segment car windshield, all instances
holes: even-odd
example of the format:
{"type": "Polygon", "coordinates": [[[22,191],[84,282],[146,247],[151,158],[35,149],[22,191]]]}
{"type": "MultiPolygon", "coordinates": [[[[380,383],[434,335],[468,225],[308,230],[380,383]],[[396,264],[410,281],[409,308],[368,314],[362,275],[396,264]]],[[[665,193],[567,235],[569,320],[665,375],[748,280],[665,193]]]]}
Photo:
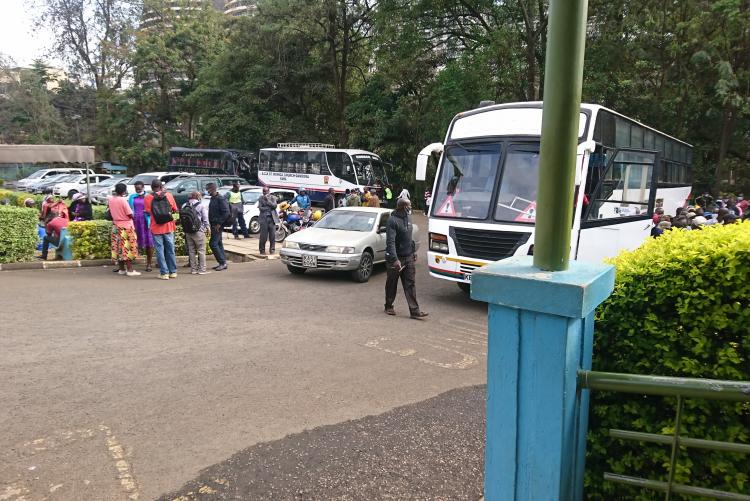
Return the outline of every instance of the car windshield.
{"type": "Polygon", "coordinates": [[[253,190],[254,191],[247,190],[242,193],[242,198],[244,203],[253,203],[257,202],[262,194],[262,192],[253,190]]]}
{"type": "Polygon", "coordinates": [[[70,176],[67,174],[58,174],[44,179],[44,180],[41,181],[42,183],[47,182],[51,182],[63,179],[64,178],[70,176]]]}
{"type": "Polygon", "coordinates": [[[44,173],[48,171],[44,170],[39,170],[26,177],[29,179],[36,179],[41,178],[44,173]]]}
{"type": "Polygon", "coordinates": [[[373,229],[378,213],[361,211],[336,210],[329,213],[315,225],[315,228],[319,228],[341,230],[363,232],[368,232],[373,229]]]}
{"type": "Polygon", "coordinates": [[[98,187],[103,187],[112,186],[118,183],[118,182],[122,182],[124,178],[109,178],[107,179],[102,181],[98,183],[97,184],[98,187]]]}
{"type": "Polygon", "coordinates": [[[139,181],[143,182],[145,186],[150,186],[151,182],[156,179],[158,179],[158,176],[154,175],[135,175],[128,183],[129,185],[133,185],[137,182],[139,181]]]}
{"type": "Polygon", "coordinates": [[[168,190],[177,188],[185,179],[184,178],[180,178],[178,177],[166,183],[164,187],[168,190]]]}
{"type": "Polygon", "coordinates": [[[63,176],[60,178],[55,180],[55,181],[64,182],[74,181],[78,179],[80,175],[76,174],[72,175],[67,175],[63,176]]]}

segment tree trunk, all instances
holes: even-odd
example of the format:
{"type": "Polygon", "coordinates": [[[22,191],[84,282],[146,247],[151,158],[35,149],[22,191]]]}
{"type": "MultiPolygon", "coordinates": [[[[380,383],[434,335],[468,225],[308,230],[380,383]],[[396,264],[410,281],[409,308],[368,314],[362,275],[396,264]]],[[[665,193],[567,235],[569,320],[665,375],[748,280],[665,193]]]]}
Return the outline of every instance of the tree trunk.
{"type": "Polygon", "coordinates": [[[721,181],[722,168],[727,155],[727,153],[735,127],[736,111],[733,105],[727,104],[723,110],[722,125],[718,152],[718,156],[714,174],[714,186],[721,181]]]}

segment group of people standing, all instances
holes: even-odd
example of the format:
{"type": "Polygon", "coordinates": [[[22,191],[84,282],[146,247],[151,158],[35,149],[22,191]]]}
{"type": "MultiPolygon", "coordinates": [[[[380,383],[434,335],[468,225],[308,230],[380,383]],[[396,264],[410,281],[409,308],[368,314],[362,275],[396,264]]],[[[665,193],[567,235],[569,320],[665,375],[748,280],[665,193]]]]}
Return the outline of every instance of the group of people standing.
{"type": "MultiPolygon", "coordinates": [[[[178,223],[183,227],[191,273],[199,275],[209,274],[206,263],[206,237],[217,263],[213,271],[223,271],[229,268],[223,244],[223,227],[237,223],[237,210],[231,206],[235,203],[230,194],[240,192],[233,189],[228,197],[220,194],[216,183],[210,183],[206,186],[210,199],[207,207],[202,203],[203,195],[200,191],[191,191],[185,204],[178,208],[172,194],[163,189],[162,181],[154,180],[151,184],[151,192],[146,194],[144,183],[138,182],[134,185],[135,193],[128,196],[126,184],[115,185],[115,195],[109,199],[109,217],[113,223],[111,238],[112,259],[118,264],[114,271],[123,275],[132,276],[140,275],[133,267],[133,261],[139,257],[139,250],[146,252],[146,272],[151,272],[155,254],[159,273],[158,278],[164,280],[177,279],[177,266],[174,234],[178,223]],[[175,221],[174,214],[179,214],[179,219],[175,221]]],[[[275,251],[275,226],[278,221],[276,198],[269,194],[268,188],[264,187],[260,201],[261,253],[265,253],[265,241],[270,240],[270,253],[275,251]]],[[[239,228],[247,235],[247,228],[239,228]]],[[[244,220],[240,210],[239,218],[244,220]]]]}
{"type": "Polygon", "coordinates": [[[681,207],[677,208],[674,216],[667,215],[662,207],[655,209],[653,217],[654,226],[651,231],[651,236],[655,238],[660,236],[665,232],[673,229],[692,230],[697,230],[703,227],[720,224],[724,225],[731,224],[750,218],[750,203],[745,200],[730,200],[726,201],[720,200],[713,202],[712,197],[709,203],[705,202],[710,195],[703,194],[696,200],[704,205],[681,207]]]}

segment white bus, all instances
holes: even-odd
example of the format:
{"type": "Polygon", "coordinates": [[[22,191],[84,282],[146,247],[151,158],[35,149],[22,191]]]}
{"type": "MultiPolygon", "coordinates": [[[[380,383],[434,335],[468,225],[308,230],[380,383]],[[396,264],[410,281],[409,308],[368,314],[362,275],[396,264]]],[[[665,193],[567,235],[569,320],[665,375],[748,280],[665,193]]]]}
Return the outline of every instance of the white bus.
{"type": "Polygon", "coordinates": [[[330,188],[334,188],[338,196],[347,189],[358,188],[362,190],[366,187],[380,187],[388,182],[383,163],[379,156],[371,152],[354,149],[338,149],[331,145],[315,143],[279,143],[276,148],[265,148],[260,150],[258,162],[258,183],[274,188],[283,188],[296,190],[305,187],[312,201],[322,201],[330,188]]]}
{"type": "MultiPolygon", "coordinates": [[[[488,263],[512,256],[533,254],[539,151],[542,116],[542,102],[528,102],[485,106],[459,114],[452,120],[444,143],[435,143],[423,149],[417,158],[417,179],[425,180],[428,157],[434,153],[440,153],[429,216],[428,266],[431,276],[457,282],[462,289],[467,290],[474,270],[488,263]]],[[[570,252],[571,259],[598,261],[615,255],[624,249],[636,249],[650,234],[654,209],[662,206],[668,215],[685,204],[691,192],[691,166],[692,146],[599,105],[582,104],[579,116],[575,203],[570,252]]]]}

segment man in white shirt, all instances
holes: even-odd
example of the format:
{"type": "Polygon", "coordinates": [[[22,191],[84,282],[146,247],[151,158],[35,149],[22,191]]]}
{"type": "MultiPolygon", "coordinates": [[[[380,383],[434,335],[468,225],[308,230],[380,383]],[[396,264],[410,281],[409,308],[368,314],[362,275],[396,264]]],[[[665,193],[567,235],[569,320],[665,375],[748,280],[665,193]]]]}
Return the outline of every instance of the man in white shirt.
{"type": "Polygon", "coordinates": [[[410,194],[406,187],[404,187],[400,193],[398,197],[398,199],[403,199],[409,201],[410,201],[410,194]]]}

